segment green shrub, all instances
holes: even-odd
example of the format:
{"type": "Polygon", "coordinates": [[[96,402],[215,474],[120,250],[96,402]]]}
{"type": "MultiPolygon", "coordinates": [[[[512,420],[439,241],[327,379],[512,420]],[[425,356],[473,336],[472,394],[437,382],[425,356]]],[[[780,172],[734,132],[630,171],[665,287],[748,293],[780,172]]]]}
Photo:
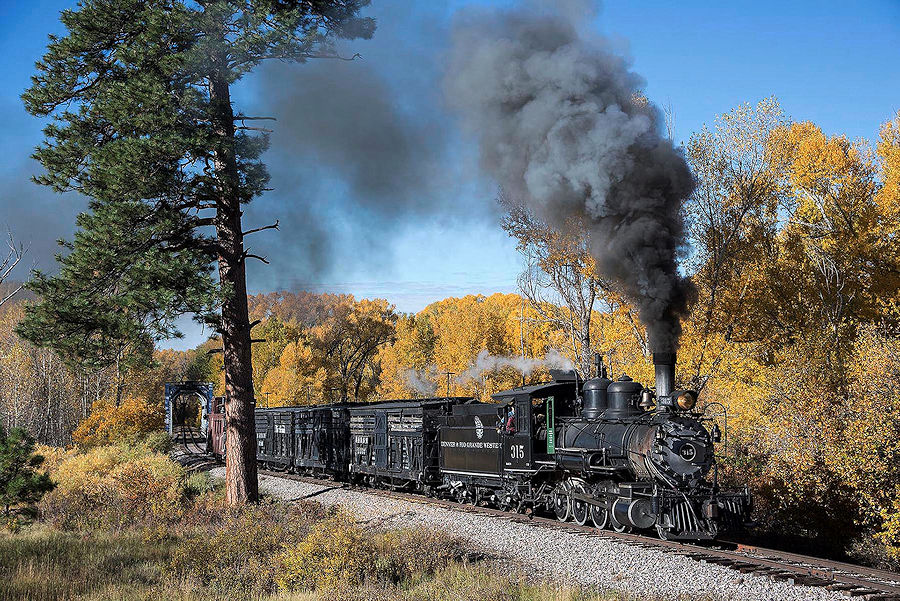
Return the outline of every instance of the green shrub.
{"type": "Polygon", "coordinates": [[[208,472],[198,471],[189,474],[184,481],[183,485],[186,496],[192,499],[216,490],[220,483],[210,476],[208,472]]]}
{"type": "Polygon", "coordinates": [[[388,531],[379,534],[377,538],[377,557],[374,576],[380,581],[397,583],[423,579],[452,564],[462,562],[466,559],[466,549],[464,540],[435,530],[419,528],[388,531]]]}
{"type": "Polygon", "coordinates": [[[155,431],[137,436],[136,443],[144,447],[151,452],[166,454],[170,453],[174,446],[174,442],[171,436],[166,431],[155,431]]]}
{"type": "Polygon", "coordinates": [[[465,559],[465,548],[462,540],[438,532],[421,529],[409,529],[380,532],[367,531],[357,524],[346,513],[338,513],[333,517],[316,525],[301,544],[285,549],[280,558],[281,566],[276,580],[280,587],[287,590],[306,589],[342,590],[366,583],[384,586],[421,580],[447,566],[465,559]]]}
{"type": "Polygon", "coordinates": [[[280,568],[275,579],[281,588],[289,590],[302,589],[336,589],[346,586],[355,586],[361,584],[373,569],[378,554],[374,540],[346,514],[341,512],[329,519],[315,525],[307,537],[296,546],[288,546],[279,558],[280,568]]]}

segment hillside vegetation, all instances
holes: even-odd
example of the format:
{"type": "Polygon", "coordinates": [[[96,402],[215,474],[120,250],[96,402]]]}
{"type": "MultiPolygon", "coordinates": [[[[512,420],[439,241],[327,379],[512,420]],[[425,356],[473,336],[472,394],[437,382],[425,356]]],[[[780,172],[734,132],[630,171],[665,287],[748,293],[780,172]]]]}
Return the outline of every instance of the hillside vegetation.
{"type": "MultiPolygon", "coordinates": [[[[701,403],[728,410],[728,442],[722,450],[725,482],[735,485],[749,484],[756,497],[761,532],[803,538],[809,546],[896,566],[900,558],[900,201],[900,114],[883,124],[875,143],[828,134],[812,123],[790,121],[773,98],[754,106],[741,105],[691,137],[684,148],[699,185],[686,205],[691,247],[684,249],[683,268],[696,288],[678,355],[678,384],[701,391],[701,403]]],[[[487,396],[523,381],[547,379],[547,367],[534,364],[549,353],[561,355],[587,375],[591,352],[601,352],[616,377],[625,373],[642,382],[652,382],[652,367],[645,332],[615,286],[596,278],[580,241],[555,237],[525,217],[511,213],[503,225],[531,259],[521,293],[443,299],[412,315],[399,314],[388,301],[340,295],[282,292],[250,297],[251,318],[260,320],[254,330],[253,378],[260,406],[446,394],[487,396]]],[[[223,389],[221,356],[215,339],[190,352],[156,351],[153,364],[81,373],[65,367],[53,354],[24,343],[13,334],[22,306],[11,306],[0,317],[0,416],[9,426],[26,425],[41,441],[67,445],[80,421],[84,423],[75,439],[84,445],[99,444],[138,406],[113,399],[140,399],[146,408],[159,407],[162,382],[186,378],[210,380],[223,389]]]]}

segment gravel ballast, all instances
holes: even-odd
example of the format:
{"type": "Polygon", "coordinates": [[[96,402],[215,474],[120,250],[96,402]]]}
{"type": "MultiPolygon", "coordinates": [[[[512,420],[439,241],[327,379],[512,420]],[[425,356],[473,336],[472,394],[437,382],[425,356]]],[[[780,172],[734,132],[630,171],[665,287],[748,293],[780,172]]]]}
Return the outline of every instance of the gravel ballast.
{"type": "MultiPolygon", "coordinates": [[[[260,489],[276,498],[288,501],[310,499],[328,506],[339,504],[354,514],[361,521],[392,527],[422,527],[438,529],[471,541],[476,547],[519,565],[527,573],[539,578],[621,592],[637,597],[685,599],[712,599],[758,601],[836,601],[848,598],[839,593],[820,588],[801,586],[747,574],[713,564],[704,564],[692,559],[650,548],[637,547],[612,540],[507,520],[370,494],[362,491],[260,475],[260,489]]],[[[224,467],[211,470],[213,476],[224,477],[224,467]]]]}

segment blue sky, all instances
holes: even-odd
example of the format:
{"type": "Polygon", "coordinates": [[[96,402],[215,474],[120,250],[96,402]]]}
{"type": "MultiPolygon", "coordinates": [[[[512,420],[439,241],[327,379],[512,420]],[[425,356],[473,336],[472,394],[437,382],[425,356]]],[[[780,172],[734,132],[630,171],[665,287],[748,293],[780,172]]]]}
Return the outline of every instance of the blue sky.
{"type": "MultiPolygon", "coordinates": [[[[272,148],[266,158],[272,170],[274,190],[253,203],[245,215],[248,223],[260,224],[278,216],[289,226],[254,243],[272,260],[272,266],[254,265],[248,277],[251,292],[304,288],[389,298],[403,311],[415,311],[444,296],[514,290],[521,262],[511,241],[499,230],[493,208],[494,185],[477,174],[475,145],[461,136],[441,103],[440,80],[449,27],[455,12],[492,3],[374,1],[368,12],[380,21],[374,40],[346,46],[365,57],[354,69],[367,69],[383,85],[400,120],[436,137],[434,160],[447,165],[448,182],[417,190],[443,209],[427,211],[408,221],[399,214],[373,222],[340,166],[322,166],[314,150],[298,152],[289,137],[290,101],[274,105],[272,97],[291,91],[271,87],[287,81],[279,73],[249,77],[235,88],[235,107],[246,112],[278,113],[272,148]],[[311,243],[303,225],[311,219],[321,224],[332,264],[319,271],[304,267],[304,253],[311,243]]],[[[735,105],[775,94],[791,118],[816,122],[827,132],[874,139],[880,124],[900,109],[900,83],[895,62],[900,44],[900,2],[891,0],[849,3],[835,1],[755,2],[627,1],[606,1],[595,22],[583,24],[586,30],[606,36],[645,79],[647,96],[659,104],[671,103],[676,113],[676,138],[681,140],[735,105]]],[[[19,99],[50,32],[62,33],[57,14],[74,1],[4,2],[0,17],[0,47],[5,65],[0,74],[0,109],[5,121],[0,143],[0,228],[9,227],[29,248],[29,264],[53,270],[54,239],[71,236],[82,199],[56,196],[26,182],[37,169],[27,156],[41,138],[41,123],[24,112],[19,99]]],[[[178,349],[195,345],[204,335],[186,322],[187,339],[173,344],[178,349]]],[[[290,69],[331,69],[306,65],[290,69]]]]}

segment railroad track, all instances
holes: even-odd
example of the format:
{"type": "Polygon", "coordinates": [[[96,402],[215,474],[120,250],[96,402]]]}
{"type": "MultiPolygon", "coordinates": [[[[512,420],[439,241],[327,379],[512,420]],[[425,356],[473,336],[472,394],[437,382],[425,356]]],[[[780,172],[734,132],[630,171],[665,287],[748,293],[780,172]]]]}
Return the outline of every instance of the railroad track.
{"type": "MultiPolygon", "coordinates": [[[[715,546],[664,540],[636,534],[614,532],[538,516],[531,516],[423,496],[408,492],[377,489],[341,484],[343,488],[383,497],[396,498],[423,505],[437,506],[468,513],[486,515],[506,520],[611,540],[630,545],[664,550],[704,563],[712,563],[728,567],[744,573],[765,576],[793,584],[823,587],[865,601],[900,601],[900,573],[882,570],[729,541],[716,541],[715,546]]],[[[335,486],[335,481],[261,469],[258,473],[273,477],[283,478],[321,486],[335,486]]]]}
{"type": "Polygon", "coordinates": [[[179,426],[173,432],[173,439],[176,444],[181,444],[188,454],[207,457],[205,446],[206,439],[197,429],[187,426],[179,426]]]}

